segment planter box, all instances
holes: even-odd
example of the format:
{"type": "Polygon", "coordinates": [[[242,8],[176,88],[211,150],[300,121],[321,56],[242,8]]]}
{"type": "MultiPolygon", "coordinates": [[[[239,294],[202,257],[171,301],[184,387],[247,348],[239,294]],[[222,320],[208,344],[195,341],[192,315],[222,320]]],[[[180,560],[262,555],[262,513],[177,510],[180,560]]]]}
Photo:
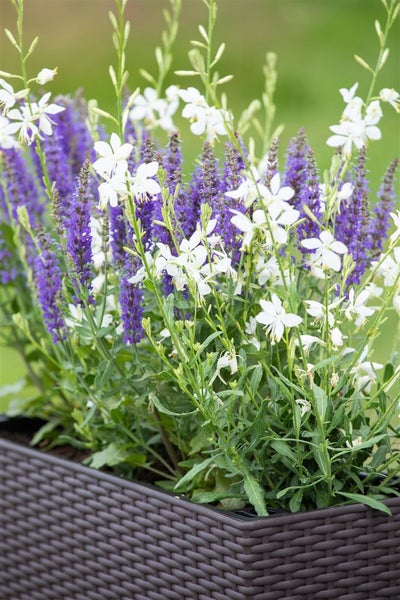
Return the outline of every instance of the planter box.
{"type": "Polygon", "coordinates": [[[398,599],[400,595],[400,498],[386,500],[394,515],[390,517],[359,504],[316,511],[259,518],[241,518],[167,494],[150,487],[130,482],[0,439],[0,596],[2,600],[247,600],[317,600],[328,599],[365,600],[398,599]]]}

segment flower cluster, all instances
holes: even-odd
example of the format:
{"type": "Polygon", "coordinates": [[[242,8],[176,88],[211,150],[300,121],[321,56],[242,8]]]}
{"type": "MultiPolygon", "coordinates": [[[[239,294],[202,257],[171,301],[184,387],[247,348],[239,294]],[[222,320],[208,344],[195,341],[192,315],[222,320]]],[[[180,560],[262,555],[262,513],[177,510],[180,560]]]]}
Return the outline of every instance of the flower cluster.
{"type": "MultiPolygon", "coordinates": [[[[353,88],[340,90],[347,107],[327,143],[335,148],[331,166],[322,179],[310,144],[303,129],[289,142],[285,160],[278,160],[279,139],[271,139],[266,155],[255,159],[253,143],[246,141],[225,101],[220,102],[215,89],[222,82],[202,68],[199,56],[191,54],[194,73],[205,83],[205,93],[193,86],[148,87],[123,101],[125,40],[119,28],[115,33],[120,68],[110,71],[120,104],[118,118],[107,115],[115,127],[108,135],[97,119],[104,111],[91,112],[81,97],[63,97],[49,105],[49,92],[36,101],[27,87],[16,93],[8,82],[0,79],[0,208],[1,304],[6,325],[28,356],[34,350],[30,380],[56,381],[48,397],[40,386],[40,397],[13,409],[46,416],[91,452],[94,465],[118,467],[125,475],[145,468],[172,490],[189,494],[197,501],[236,507],[251,503],[259,514],[267,514],[267,506],[296,510],[348,501],[366,492],[379,499],[375,475],[384,472],[386,489],[400,468],[390,448],[400,435],[397,423],[400,367],[395,353],[384,366],[374,358],[374,343],[387,316],[395,321],[400,315],[400,214],[395,193],[397,158],[386,169],[376,203],[371,200],[366,164],[369,143],[380,138],[381,101],[398,110],[398,93],[385,88],[364,102],[353,88]],[[182,100],[182,116],[191,122],[185,134],[203,137],[202,151],[192,173],[183,165],[182,136],[172,122],[182,100]]],[[[34,80],[43,86],[55,72],[44,68],[34,80]]],[[[200,28],[206,48],[212,36],[200,28]]]]}

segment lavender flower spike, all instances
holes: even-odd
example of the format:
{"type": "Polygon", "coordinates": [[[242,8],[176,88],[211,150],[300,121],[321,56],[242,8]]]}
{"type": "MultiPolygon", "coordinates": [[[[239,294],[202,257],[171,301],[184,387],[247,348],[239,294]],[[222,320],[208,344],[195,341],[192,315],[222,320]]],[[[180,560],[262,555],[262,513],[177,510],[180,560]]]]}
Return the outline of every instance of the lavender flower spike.
{"type": "Polygon", "coordinates": [[[41,251],[35,258],[35,280],[39,303],[41,307],[46,328],[53,338],[54,344],[63,339],[65,323],[60,308],[60,303],[62,292],[61,270],[55,253],[51,247],[51,241],[48,235],[42,233],[39,238],[39,244],[41,251]]]}
{"type": "Polygon", "coordinates": [[[73,262],[77,279],[73,278],[74,287],[79,298],[84,292],[85,298],[79,300],[92,301],[91,293],[92,265],[92,238],[90,224],[90,199],[89,192],[90,186],[89,161],[85,161],[80,173],[76,190],[71,199],[70,216],[68,221],[67,234],[67,250],[73,262]]]}

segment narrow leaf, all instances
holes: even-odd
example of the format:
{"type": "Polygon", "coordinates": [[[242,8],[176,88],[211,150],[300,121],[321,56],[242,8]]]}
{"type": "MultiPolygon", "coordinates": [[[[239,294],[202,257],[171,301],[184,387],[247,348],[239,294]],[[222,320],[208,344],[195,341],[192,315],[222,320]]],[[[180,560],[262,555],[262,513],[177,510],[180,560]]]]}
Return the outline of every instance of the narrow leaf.
{"type": "Polygon", "coordinates": [[[364,504],[376,510],[382,511],[389,515],[392,515],[390,508],[380,501],[375,498],[366,495],[354,493],[338,492],[338,494],[343,496],[355,502],[364,504]]]}
{"type": "Polygon", "coordinates": [[[179,490],[192,480],[196,475],[200,473],[208,467],[214,462],[214,457],[210,457],[195,465],[179,480],[175,486],[174,490],[179,490]]]}
{"type": "Polygon", "coordinates": [[[244,475],[244,489],[247,495],[249,500],[254,507],[256,511],[259,516],[267,516],[268,512],[266,507],[264,495],[264,491],[262,487],[259,483],[253,476],[246,472],[244,475]]]}

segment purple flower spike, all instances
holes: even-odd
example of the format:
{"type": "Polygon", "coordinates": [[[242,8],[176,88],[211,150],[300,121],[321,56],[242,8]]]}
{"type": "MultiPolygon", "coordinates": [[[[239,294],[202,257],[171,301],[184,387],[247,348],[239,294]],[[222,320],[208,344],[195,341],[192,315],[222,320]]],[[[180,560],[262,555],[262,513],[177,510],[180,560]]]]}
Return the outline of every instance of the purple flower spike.
{"type": "Polygon", "coordinates": [[[368,265],[371,246],[370,227],[370,219],[368,205],[368,192],[366,174],[366,148],[364,147],[360,150],[354,170],[354,190],[352,196],[342,203],[340,214],[337,215],[335,225],[335,234],[337,239],[346,245],[355,263],[355,267],[346,282],[349,286],[360,283],[361,278],[365,271],[368,265]]]}
{"type": "Polygon", "coordinates": [[[307,157],[308,145],[304,130],[301,128],[296,138],[291,140],[288,151],[283,185],[291,187],[295,192],[292,202],[295,208],[301,211],[301,199],[300,195],[303,187],[306,183],[308,175],[308,164],[307,157]]]}
{"type": "Polygon", "coordinates": [[[91,295],[92,265],[92,238],[90,226],[90,216],[91,196],[89,195],[90,183],[89,162],[85,161],[80,173],[75,191],[71,198],[70,215],[68,220],[67,233],[67,249],[74,265],[77,280],[72,279],[78,299],[84,292],[85,296],[83,300],[94,301],[91,295]]]}
{"type": "Polygon", "coordinates": [[[119,300],[123,330],[123,341],[127,344],[134,344],[139,342],[144,336],[144,330],[142,324],[142,320],[144,312],[143,305],[143,291],[140,283],[132,283],[128,280],[137,273],[138,265],[132,263],[132,257],[128,256],[125,263],[125,275],[121,278],[121,282],[119,296],[119,300]]]}
{"type": "Polygon", "coordinates": [[[42,310],[44,322],[47,330],[51,334],[55,343],[63,339],[65,323],[60,308],[60,303],[62,295],[62,289],[61,272],[57,257],[51,246],[51,240],[47,234],[42,234],[39,239],[40,252],[35,258],[35,282],[38,296],[38,300],[42,310]]]}
{"type": "MultiPolygon", "coordinates": [[[[297,229],[297,233],[300,240],[310,238],[318,238],[320,234],[320,227],[316,221],[311,218],[304,209],[305,206],[320,223],[322,219],[322,215],[320,199],[320,181],[317,169],[314,153],[312,149],[308,146],[307,153],[307,178],[298,193],[298,204],[300,212],[300,219],[303,220],[297,229]]],[[[300,245],[302,252],[307,250],[300,245]]]]}
{"type": "Polygon", "coordinates": [[[399,160],[395,159],[389,166],[386,172],[380,189],[378,193],[379,200],[374,209],[374,217],[371,221],[370,227],[371,247],[371,260],[376,258],[382,253],[384,241],[386,240],[390,225],[389,220],[389,213],[394,210],[395,193],[394,184],[395,178],[395,174],[399,164],[399,160]]]}
{"type": "MultiPolygon", "coordinates": [[[[63,219],[68,216],[70,210],[71,196],[75,188],[75,184],[68,156],[65,151],[65,145],[62,137],[56,126],[51,136],[47,136],[42,142],[42,149],[45,154],[48,173],[51,182],[55,184],[61,199],[61,216],[63,219]]],[[[40,163],[35,147],[33,145],[33,158],[39,177],[43,177],[42,169],[40,163]]]]}
{"type": "Polygon", "coordinates": [[[3,151],[3,157],[4,173],[7,190],[7,194],[11,204],[13,217],[16,221],[18,220],[17,211],[18,207],[23,206],[27,207],[32,227],[37,226],[40,222],[44,209],[41,203],[33,175],[28,168],[23,154],[18,149],[9,149],[3,151]]]}

